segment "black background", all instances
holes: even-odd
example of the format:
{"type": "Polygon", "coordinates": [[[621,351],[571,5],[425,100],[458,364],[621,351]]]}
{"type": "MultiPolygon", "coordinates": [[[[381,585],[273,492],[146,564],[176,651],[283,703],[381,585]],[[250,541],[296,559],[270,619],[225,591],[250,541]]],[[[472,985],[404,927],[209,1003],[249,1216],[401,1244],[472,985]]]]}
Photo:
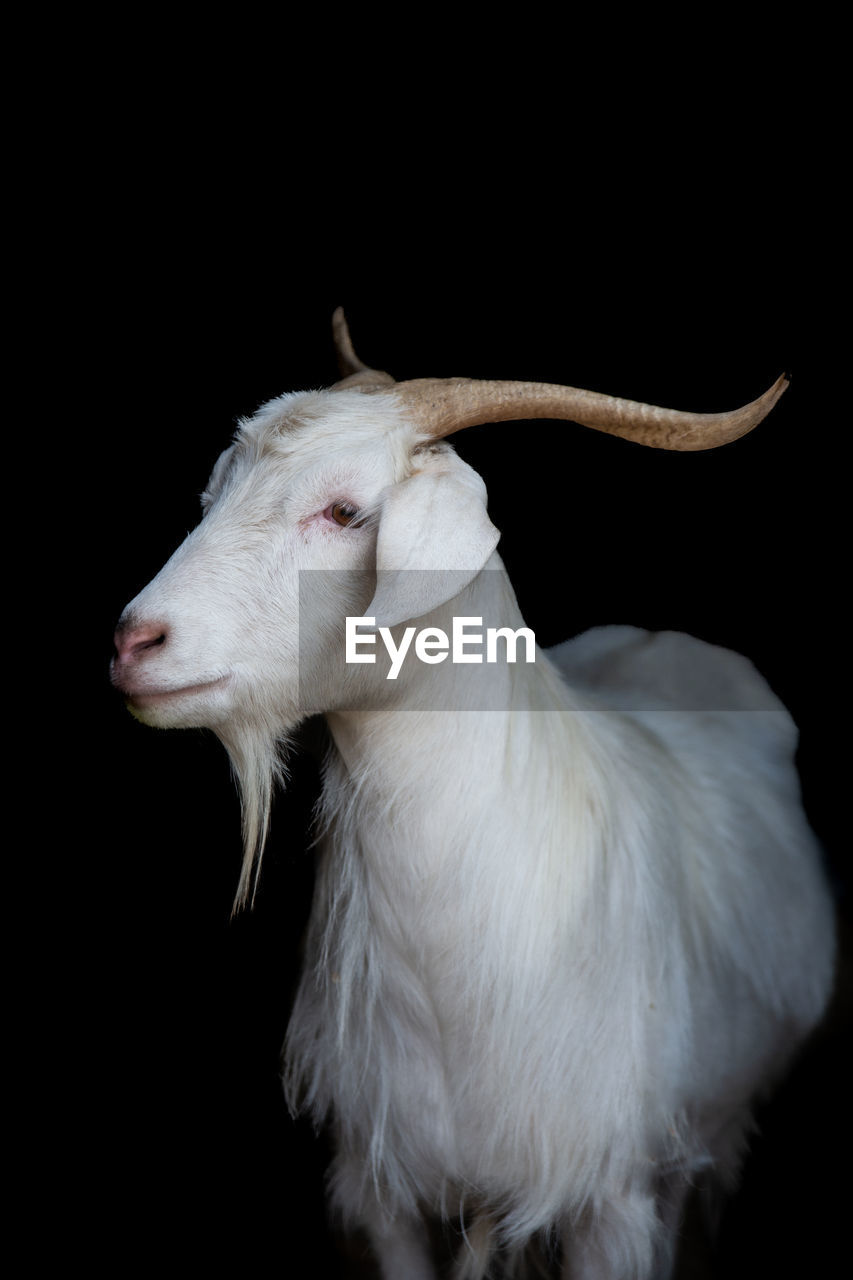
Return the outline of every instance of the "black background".
{"type": "MultiPolygon", "coordinates": [[[[594,624],[618,622],[685,630],[749,654],[791,708],[801,728],[804,795],[849,918],[849,870],[839,832],[846,777],[833,733],[839,709],[846,477],[829,446],[839,434],[820,314],[822,176],[798,121],[803,66],[796,48],[750,42],[737,27],[720,23],[681,39],[680,58],[634,64],[630,37],[616,62],[599,47],[584,80],[548,30],[492,33],[482,48],[418,34],[425,61],[410,61],[411,36],[351,54],[340,28],[325,46],[231,45],[229,30],[116,37],[117,58],[77,85],[73,116],[56,115],[48,186],[63,209],[43,215],[42,254],[56,269],[38,310],[64,384],[51,429],[64,451],[59,482],[73,514],[73,547],[58,533],[55,556],[79,585],[60,614],[84,640],[81,702],[51,697],[52,744],[69,785],[67,803],[43,797],[45,825],[61,817],[52,885],[61,925],[45,925],[56,1008],[45,1094],[61,1096],[39,1180],[48,1206],[68,1206],[68,1247],[97,1267],[174,1265],[195,1274],[229,1261],[247,1275],[349,1275],[323,1220],[323,1142],[285,1114],[278,1063],[312,883],[308,828],[318,773],[309,751],[294,759],[290,790],[278,800],[255,910],[230,920],[240,861],[239,810],[224,752],[210,734],[152,732],[133,721],[107,683],[112,631],[123,605],[151,578],[198,517],[197,496],[238,418],[281,391],[328,385],[336,376],[329,318],[344,304],[359,355],[398,378],[451,375],[557,381],[684,409],[714,411],[748,402],[788,369],[793,383],[771,416],[750,436],[716,453],[677,455],[643,449],[564,422],[478,427],[457,438],[459,451],[485,477],[501,547],[527,621],[546,646],[594,624]],[[711,40],[715,54],[698,65],[696,49],[711,40]]],[[[727,1216],[715,1277],[818,1273],[844,1241],[846,1184],[833,1158],[849,1133],[847,1037],[832,1025],[763,1120],[741,1193],[727,1216]]]]}

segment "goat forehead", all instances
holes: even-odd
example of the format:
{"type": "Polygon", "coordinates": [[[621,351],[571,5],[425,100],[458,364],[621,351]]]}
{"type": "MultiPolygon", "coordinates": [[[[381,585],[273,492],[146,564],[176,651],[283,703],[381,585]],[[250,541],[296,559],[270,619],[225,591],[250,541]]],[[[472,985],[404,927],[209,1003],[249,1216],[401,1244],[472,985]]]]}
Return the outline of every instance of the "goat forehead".
{"type": "Polygon", "coordinates": [[[201,498],[206,511],[215,508],[219,520],[225,515],[258,522],[292,499],[295,511],[305,515],[311,505],[346,498],[362,505],[373,503],[384,489],[422,470],[445,470],[456,454],[446,441],[425,442],[421,431],[408,419],[393,395],[329,391],[286,394],[261,407],[252,418],[241,420],[231,446],[221,454],[201,498]]]}
{"type": "Polygon", "coordinates": [[[308,459],[311,454],[328,457],[330,449],[336,452],[378,447],[408,457],[418,438],[415,426],[404,415],[396,396],[391,393],[366,394],[358,391],[323,391],[285,394],[263,405],[252,418],[241,420],[237,439],[258,454],[271,454],[277,457],[297,457],[308,459]]]}
{"type": "Polygon", "coordinates": [[[297,513],[309,514],[308,507],[338,499],[372,502],[387,487],[411,472],[411,465],[396,457],[380,442],[366,442],[356,447],[348,442],[332,449],[319,440],[309,439],[299,448],[259,451],[251,445],[245,446],[238,440],[231,481],[226,483],[222,495],[230,509],[238,513],[257,507],[294,503],[297,513]]]}

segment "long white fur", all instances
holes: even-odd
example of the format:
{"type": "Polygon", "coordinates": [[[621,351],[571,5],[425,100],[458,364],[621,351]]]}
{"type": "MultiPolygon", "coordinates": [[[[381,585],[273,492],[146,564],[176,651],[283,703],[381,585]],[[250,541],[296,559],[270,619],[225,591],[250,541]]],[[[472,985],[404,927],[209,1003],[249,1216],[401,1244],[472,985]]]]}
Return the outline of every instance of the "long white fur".
{"type": "Polygon", "coordinates": [[[745,659],[683,636],[608,627],[499,672],[496,710],[482,710],[467,667],[441,666],[413,676],[403,667],[389,704],[371,704],[364,668],[349,669],[342,687],[332,639],[345,614],[370,612],[364,596],[324,600],[316,635],[297,638],[299,570],[392,567],[429,568],[444,544],[454,569],[465,565],[465,522],[444,530],[434,493],[466,494],[476,555],[462,592],[431,607],[420,623],[450,629],[451,615],[500,616],[502,625],[524,625],[489,531],[482,485],[447,444],[424,449],[392,395],[347,391],[280,397],[243,425],[210,479],[205,518],[156,579],[127,607],[125,628],[162,622],[169,641],[138,660],[134,689],[178,689],[224,675],[224,685],[135,710],[150,724],[206,724],[230,751],[244,801],[246,853],[238,898],[250,897],[287,736],[307,713],[325,712],[333,740],[320,803],[321,853],[304,970],[285,1045],[287,1100],[333,1128],[338,1151],[331,1182],[333,1201],[347,1220],[369,1231],[386,1280],[435,1280],[423,1220],[439,1216],[458,1234],[457,1280],[533,1273],[535,1258],[562,1257],[563,1275],[581,1280],[656,1280],[669,1274],[680,1207],[690,1183],[709,1171],[724,1182],[734,1179],[748,1130],[751,1101],[775,1081],[826,1006],[833,969],[833,910],[800,803],[791,718],[745,659]],[[345,530],[316,518],[328,501],[355,500],[365,522],[345,530]],[[434,523],[421,560],[399,544],[407,514],[434,523]],[[423,681],[441,680],[443,710],[425,710],[423,681]]]}

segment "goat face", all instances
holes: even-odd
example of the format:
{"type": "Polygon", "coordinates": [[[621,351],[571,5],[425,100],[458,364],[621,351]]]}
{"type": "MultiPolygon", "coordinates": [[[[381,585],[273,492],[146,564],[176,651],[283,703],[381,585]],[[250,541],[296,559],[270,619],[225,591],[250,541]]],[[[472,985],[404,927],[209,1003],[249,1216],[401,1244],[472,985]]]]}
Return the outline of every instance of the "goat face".
{"type": "Polygon", "coordinates": [[[444,443],[423,444],[417,430],[401,411],[393,391],[366,394],[358,388],[280,396],[240,425],[233,444],[219,457],[202,498],[203,518],[157,576],[125,609],[117,630],[112,679],[139,720],[160,727],[210,727],[227,739],[234,724],[262,721],[270,734],[281,734],[306,716],[340,706],[361,668],[347,668],[342,660],[346,615],[377,615],[377,625],[390,625],[424,613],[445,599],[392,586],[394,571],[402,569],[451,569],[449,595],[460,589],[459,569],[470,579],[489,558],[499,536],[486,517],[483,481],[444,443]],[[300,581],[305,622],[305,581],[311,582],[310,634],[300,634],[300,581]]]}

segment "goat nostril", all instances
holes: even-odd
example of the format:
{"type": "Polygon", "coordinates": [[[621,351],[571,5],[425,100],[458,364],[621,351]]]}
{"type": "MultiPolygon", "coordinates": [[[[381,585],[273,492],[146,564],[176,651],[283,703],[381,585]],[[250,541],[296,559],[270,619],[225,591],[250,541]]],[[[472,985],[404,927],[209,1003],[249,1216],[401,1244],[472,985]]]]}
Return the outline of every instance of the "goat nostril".
{"type": "Polygon", "coordinates": [[[134,626],[125,628],[120,627],[116,632],[114,641],[117,658],[121,662],[131,661],[140,657],[148,650],[162,646],[166,643],[168,636],[168,629],[159,624],[134,626]]]}

